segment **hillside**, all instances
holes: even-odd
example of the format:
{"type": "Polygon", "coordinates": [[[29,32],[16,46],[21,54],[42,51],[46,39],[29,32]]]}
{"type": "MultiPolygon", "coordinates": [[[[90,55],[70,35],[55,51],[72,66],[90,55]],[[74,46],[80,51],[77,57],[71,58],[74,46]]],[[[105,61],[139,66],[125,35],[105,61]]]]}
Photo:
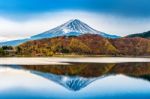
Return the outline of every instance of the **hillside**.
{"type": "Polygon", "coordinates": [[[139,38],[127,38],[111,39],[107,39],[102,37],[98,35],[92,34],[87,34],[79,36],[65,37],[65,36],[39,40],[31,41],[25,43],[18,46],[17,47],[17,53],[18,55],[29,56],[50,56],[58,54],[59,55],[70,54],[77,55],[75,54],[84,55],[122,55],[135,56],[139,56],[150,55],[150,41],[149,39],[139,38]]]}
{"type": "Polygon", "coordinates": [[[64,37],[58,37],[49,39],[45,39],[32,41],[27,42],[17,47],[17,49],[19,49],[18,53],[22,55],[40,56],[50,56],[54,54],[88,54],[96,54],[109,55],[113,55],[119,52],[117,50],[109,41],[109,40],[97,35],[86,34],[76,37],[68,37],[62,36],[64,37]]]}
{"type": "Polygon", "coordinates": [[[146,31],[148,32],[134,34],[129,35],[126,37],[139,37],[146,38],[150,38],[150,31],[146,31]]]}
{"type": "Polygon", "coordinates": [[[130,55],[139,56],[143,56],[150,55],[150,40],[148,39],[146,39],[138,37],[133,37],[135,38],[123,38],[115,39],[111,40],[111,44],[119,51],[121,55],[130,55]]]}

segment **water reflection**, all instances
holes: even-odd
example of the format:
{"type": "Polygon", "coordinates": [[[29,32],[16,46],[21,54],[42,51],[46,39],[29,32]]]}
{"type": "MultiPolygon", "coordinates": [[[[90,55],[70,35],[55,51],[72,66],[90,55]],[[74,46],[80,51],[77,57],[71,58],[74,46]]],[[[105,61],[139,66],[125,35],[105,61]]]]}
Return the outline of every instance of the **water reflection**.
{"type": "MultiPolygon", "coordinates": [[[[44,77],[49,78],[45,76],[51,74],[59,76],[61,76],[61,78],[67,78],[67,77],[71,79],[75,79],[79,78],[80,79],[80,77],[82,78],[93,79],[88,82],[94,81],[95,79],[104,77],[110,75],[114,75],[121,74],[132,77],[145,79],[150,81],[150,63],[120,63],[116,64],[112,63],[103,64],[93,63],[71,63],[71,65],[64,65],[60,66],[56,65],[47,66],[49,65],[35,66],[36,65],[28,66],[20,66],[23,68],[29,70],[34,70],[31,72],[35,71],[38,72],[37,75],[45,75],[44,77]]],[[[82,81],[80,80],[75,80],[77,81],[75,82],[82,81]]]]}
{"type": "MultiPolygon", "coordinates": [[[[68,97],[74,94],[78,95],[73,97],[75,98],[80,97],[86,97],[86,95],[82,95],[87,93],[91,95],[87,96],[87,97],[106,97],[105,94],[111,93],[109,97],[115,97],[115,94],[122,95],[124,96],[122,97],[129,96],[125,98],[129,98],[130,94],[131,96],[138,97],[139,93],[142,97],[150,97],[150,63],[121,63],[117,64],[111,63],[107,64],[87,63],[71,63],[71,65],[64,65],[60,66],[56,65],[43,65],[39,66],[31,65],[24,65],[20,66],[14,65],[4,66],[0,66],[0,72],[7,71],[7,72],[11,72],[12,70],[19,71],[24,71],[31,75],[29,76],[34,80],[33,75],[41,78],[46,79],[55,83],[62,86],[68,90],[61,89],[59,86],[58,90],[55,90],[56,94],[60,91],[59,94],[62,93],[62,96],[64,93],[64,96],[59,97],[60,98],[64,97],[68,97]],[[81,89],[85,89],[82,93],[81,89]],[[73,92],[75,93],[69,93],[71,92],[69,91],[73,92]],[[135,94],[137,95],[132,95],[135,94]]],[[[46,94],[48,97],[52,96],[52,94],[46,94]]],[[[51,84],[52,86],[56,86],[57,85],[51,84]]],[[[59,96],[55,96],[55,98],[57,97],[59,96]]],[[[120,97],[122,96],[118,96],[116,97],[120,97]]],[[[47,81],[42,80],[45,82],[47,81]]],[[[26,77],[25,74],[24,77],[26,77]]]]}
{"type": "Polygon", "coordinates": [[[48,73],[44,73],[35,71],[31,71],[31,73],[38,75],[50,80],[55,82],[63,86],[68,89],[73,91],[77,91],[85,87],[89,84],[97,79],[98,78],[93,77],[95,78],[86,78],[78,76],[69,76],[59,75],[48,73]]]}

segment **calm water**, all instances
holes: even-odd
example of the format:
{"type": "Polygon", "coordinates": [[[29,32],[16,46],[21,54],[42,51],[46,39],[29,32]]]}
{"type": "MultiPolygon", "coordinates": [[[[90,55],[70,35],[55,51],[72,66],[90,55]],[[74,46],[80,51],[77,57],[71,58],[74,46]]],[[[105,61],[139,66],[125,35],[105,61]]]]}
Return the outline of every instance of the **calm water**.
{"type": "Polygon", "coordinates": [[[107,64],[85,63],[71,63],[71,65],[64,65],[60,66],[54,65],[30,66],[29,65],[25,66],[10,65],[8,66],[0,66],[0,99],[25,99],[23,98],[33,99],[37,98],[38,99],[70,99],[74,99],[72,98],[79,99],[85,99],[92,98],[97,99],[101,98],[110,99],[122,99],[137,98],[142,99],[140,98],[150,99],[150,63],[133,63],[107,64]]]}

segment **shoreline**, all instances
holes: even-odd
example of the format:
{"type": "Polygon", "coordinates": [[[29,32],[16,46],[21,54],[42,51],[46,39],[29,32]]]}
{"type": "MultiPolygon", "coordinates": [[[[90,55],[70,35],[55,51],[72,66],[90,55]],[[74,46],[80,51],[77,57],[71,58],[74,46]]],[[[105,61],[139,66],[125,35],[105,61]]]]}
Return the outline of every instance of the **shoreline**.
{"type": "Polygon", "coordinates": [[[128,57],[72,57],[72,58],[70,57],[66,58],[68,57],[63,58],[65,57],[1,57],[0,60],[0,65],[68,65],[72,62],[83,63],[118,63],[133,62],[150,62],[150,58],[140,58],[134,57],[136,58],[128,57]]]}
{"type": "Polygon", "coordinates": [[[20,55],[16,56],[0,56],[0,58],[15,58],[13,57],[18,58],[44,58],[42,57],[47,58],[54,58],[52,57],[57,58],[81,58],[79,57],[83,58],[90,57],[92,58],[93,57],[99,58],[108,57],[121,57],[125,58],[123,57],[132,58],[150,58],[149,54],[148,56],[144,55],[139,56],[129,55],[84,55],[70,54],[61,54],[63,55],[60,54],[56,55],[58,54],[51,56],[24,56],[20,55]]]}

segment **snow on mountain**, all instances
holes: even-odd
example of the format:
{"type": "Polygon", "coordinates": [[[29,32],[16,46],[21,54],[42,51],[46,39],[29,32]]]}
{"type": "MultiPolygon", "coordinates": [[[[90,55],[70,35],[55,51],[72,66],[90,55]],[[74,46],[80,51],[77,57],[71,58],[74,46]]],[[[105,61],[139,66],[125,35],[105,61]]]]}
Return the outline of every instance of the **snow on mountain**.
{"type": "Polygon", "coordinates": [[[47,31],[43,33],[42,33],[32,36],[29,38],[22,39],[16,40],[5,42],[0,42],[0,46],[5,46],[3,45],[12,46],[16,46],[27,41],[34,40],[36,40],[46,38],[50,38],[62,36],[78,36],[84,34],[97,34],[103,37],[108,38],[119,38],[119,36],[107,34],[96,30],[92,28],[88,25],[86,23],[82,22],[81,21],[77,19],[72,19],[74,20],[71,20],[57,27],[47,31]]]}
{"type": "Polygon", "coordinates": [[[118,38],[118,36],[112,35],[107,34],[96,30],[92,28],[88,25],[86,23],[79,21],[81,20],[75,19],[73,20],[71,20],[53,29],[49,30],[45,32],[31,37],[33,39],[49,38],[53,37],[62,36],[78,36],[80,35],[89,33],[90,34],[97,34],[107,38],[118,38]]]}

